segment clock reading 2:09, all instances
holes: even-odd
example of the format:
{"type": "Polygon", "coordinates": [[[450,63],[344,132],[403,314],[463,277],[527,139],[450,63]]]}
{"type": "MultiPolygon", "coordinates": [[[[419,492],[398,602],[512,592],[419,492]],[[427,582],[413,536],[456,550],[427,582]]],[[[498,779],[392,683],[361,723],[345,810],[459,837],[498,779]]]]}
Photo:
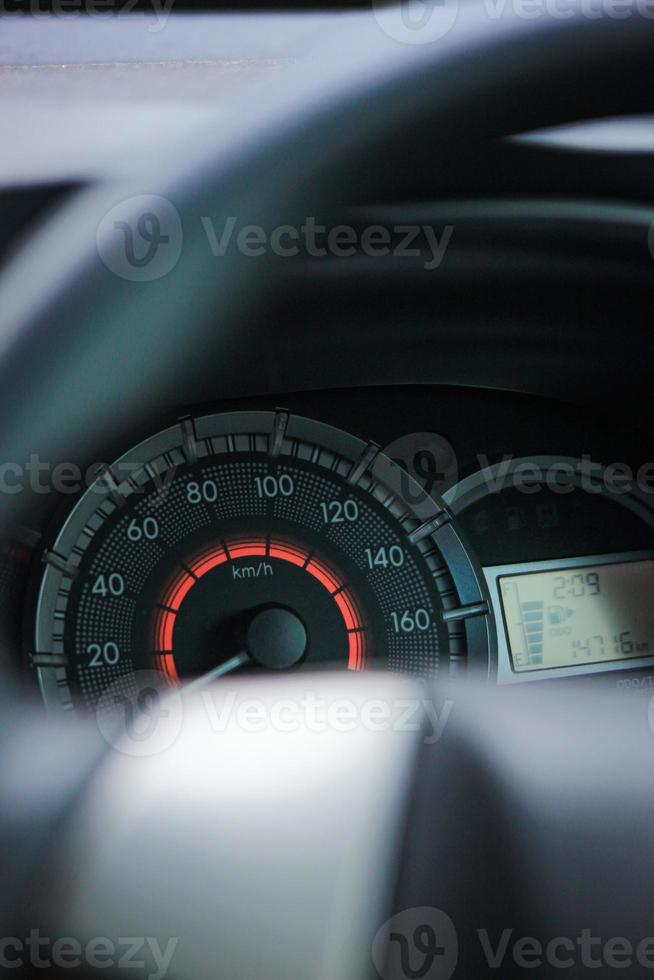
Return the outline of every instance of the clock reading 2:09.
{"type": "Polygon", "coordinates": [[[226,413],[187,419],[149,438],[106,469],[80,499],[44,556],[45,567],[38,592],[34,661],[46,703],[54,708],[93,707],[109,686],[133,695],[135,670],[155,669],[165,684],[178,685],[190,679],[239,671],[299,669],[335,665],[354,672],[377,666],[423,675],[451,675],[471,660],[488,667],[489,613],[477,573],[444,504],[428,496],[375,446],[329,426],[280,411],[226,413]]]}

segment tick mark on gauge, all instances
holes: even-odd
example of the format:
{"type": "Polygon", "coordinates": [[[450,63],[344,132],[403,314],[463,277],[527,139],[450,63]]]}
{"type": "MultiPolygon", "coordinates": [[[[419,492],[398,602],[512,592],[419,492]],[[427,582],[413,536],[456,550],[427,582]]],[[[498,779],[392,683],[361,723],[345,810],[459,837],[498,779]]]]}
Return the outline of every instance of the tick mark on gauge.
{"type": "Polygon", "coordinates": [[[98,472],[98,479],[104,483],[108,491],[108,494],[113,503],[119,508],[123,508],[126,502],[124,494],[121,491],[118,480],[112,471],[109,466],[103,466],[98,472]]]}
{"type": "Polygon", "coordinates": [[[441,511],[439,514],[429,519],[409,533],[408,538],[411,543],[415,544],[435,531],[449,521],[449,516],[445,511],[441,511]]]}
{"type": "Polygon", "coordinates": [[[453,622],[486,615],[488,612],[488,605],[486,601],[481,602],[454,608],[443,612],[442,619],[445,622],[453,622]]]}
{"type": "Polygon", "coordinates": [[[303,568],[307,568],[313,558],[315,553],[315,549],[310,549],[307,554],[305,560],[302,565],[303,568]]]}
{"type": "Polygon", "coordinates": [[[278,456],[281,451],[289,419],[289,412],[285,409],[277,409],[274,418],[272,430],[269,437],[269,454],[272,458],[278,456]]]}
{"type": "Polygon", "coordinates": [[[79,573],[79,567],[69,564],[66,558],[54,551],[46,550],[43,554],[42,561],[70,578],[75,578],[79,573]]]}
{"type": "Polygon", "coordinates": [[[42,653],[33,653],[30,657],[30,662],[34,668],[49,668],[66,667],[68,664],[68,658],[65,654],[42,653]]]}
{"type": "Polygon", "coordinates": [[[189,416],[181,420],[182,442],[182,451],[188,464],[194,464],[198,458],[198,445],[193,421],[189,416]]]}
{"type": "Polygon", "coordinates": [[[190,576],[197,581],[198,578],[190,567],[179,557],[177,560],[180,567],[190,576]]]}
{"type": "Polygon", "coordinates": [[[376,458],[380,451],[380,447],[371,441],[366,447],[358,460],[355,461],[347,477],[347,484],[352,485],[356,485],[363,475],[368,469],[376,458]]]}

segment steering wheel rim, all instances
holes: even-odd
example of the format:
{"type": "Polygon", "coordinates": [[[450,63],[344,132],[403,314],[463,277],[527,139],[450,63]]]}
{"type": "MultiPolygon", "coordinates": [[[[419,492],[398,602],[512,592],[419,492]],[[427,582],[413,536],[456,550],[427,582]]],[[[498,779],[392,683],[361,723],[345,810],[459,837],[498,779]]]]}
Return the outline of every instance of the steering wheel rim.
{"type": "MultiPolygon", "coordinates": [[[[232,249],[217,261],[207,246],[206,218],[220,229],[232,215],[243,225],[275,226],[302,222],[302,216],[327,213],[337,203],[387,197],[410,185],[434,160],[433,133],[450,154],[469,152],[471,136],[485,139],[587,116],[645,110],[652,102],[641,82],[654,45],[654,25],[609,18],[533,21],[507,16],[490,30],[482,7],[470,8],[449,35],[411,59],[396,54],[390,63],[376,53],[367,69],[357,68],[358,83],[350,93],[342,76],[325,92],[300,98],[301,110],[289,117],[287,105],[292,76],[241,126],[235,144],[219,145],[215,133],[206,133],[185,164],[154,187],[141,184],[107,186],[81,194],[50,221],[23,250],[0,283],[0,389],[3,393],[0,434],[6,460],[24,462],[32,452],[47,460],[87,458],[111,434],[136,427],[146,411],[155,416],[169,409],[181,374],[189,387],[203,388],[207,362],[215,372],[216,357],[204,358],[202,352],[220,344],[223,375],[211,378],[217,398],[222,381],[234,370],[250,377],[253,389],[266,366],[247,328],[283,281],[280,263],[267,255],[255,262],[232,249]],[[180,217],[180,258],[171,272],[149,281],[134,281],[109,271],[127,240],[106,242],[103,231],[117,204],[137,223],[145,200],[154,193],[169,203],[180,217]],[[516,87],[528,80],[534,100],[515,99],[516,87]],[[399,183],[395,177],[407,146],[413,151],[399,183]]],[[[28,501],[22,493],[6,499],[5,513],[8,520],[18,520],[28,501]]]]}

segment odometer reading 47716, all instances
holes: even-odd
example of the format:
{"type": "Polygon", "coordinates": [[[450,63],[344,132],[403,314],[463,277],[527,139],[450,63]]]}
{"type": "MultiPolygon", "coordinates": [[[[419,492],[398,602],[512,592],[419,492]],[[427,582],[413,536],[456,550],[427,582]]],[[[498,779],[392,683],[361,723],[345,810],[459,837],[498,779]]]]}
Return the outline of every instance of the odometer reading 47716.
{"type": "Polygon", "coordinates": [[[504,576],[498,579],[513,666],[517,672],[624,660],[651,656],[654,652],[654,560],[625,561],[504,576]]]}
{"type": "Polygon", "coordinates": [[[300,669],[332,665],[355,671],[378,665],[423,675],[448,674],[464,663],[471,650],[482,663],[487,655],[487,608],[476,571],[444,505],[411,485],[409,500],[403,498],[407,477],[373,445],[325,425],[277,411],[221,414],[188,419],[150,438],[107,468],[79,502],[45,554],[45,569],[38,598],[35,659],[46,701],[59,707],[95,706],[108,687],[131,695],[136,671],[153,668],[167,685],[240,671],[300,669]]]}

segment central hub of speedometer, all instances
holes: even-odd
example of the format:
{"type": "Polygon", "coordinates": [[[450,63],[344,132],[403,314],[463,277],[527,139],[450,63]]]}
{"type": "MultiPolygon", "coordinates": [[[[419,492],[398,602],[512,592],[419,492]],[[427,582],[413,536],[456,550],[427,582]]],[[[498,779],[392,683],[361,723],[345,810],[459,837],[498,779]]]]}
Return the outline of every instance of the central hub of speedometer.
{"type": "Polygon", "coordinates": [[[246,649],[254,661],[270,669],[283,669],[295,666],[301,662],[307,650],[307,634],[303,622],[294,612],[278,605],[257,610],[251,618],[246,637],[246,649]]]}
{"type": "Polygon", "coordinates": [[[448,674],[471,653],[484,663],[487,657],[487,611],[476,572],[444,504],[430,497],[375,446],[326,425],[277,411],[219,414],[185,420],[146,440],[105,469],[79,501],[44,556],[45,570],[39,588],[34,659],[47,702],[66,708],[79,704],[93,709],[110,688],[110,697],[129,695],[136,689],[138,671],[155,668],[171,684],[243,670],[303,669],[330,664],[357,672],[375,664],[420,675],[448,674]]]}

